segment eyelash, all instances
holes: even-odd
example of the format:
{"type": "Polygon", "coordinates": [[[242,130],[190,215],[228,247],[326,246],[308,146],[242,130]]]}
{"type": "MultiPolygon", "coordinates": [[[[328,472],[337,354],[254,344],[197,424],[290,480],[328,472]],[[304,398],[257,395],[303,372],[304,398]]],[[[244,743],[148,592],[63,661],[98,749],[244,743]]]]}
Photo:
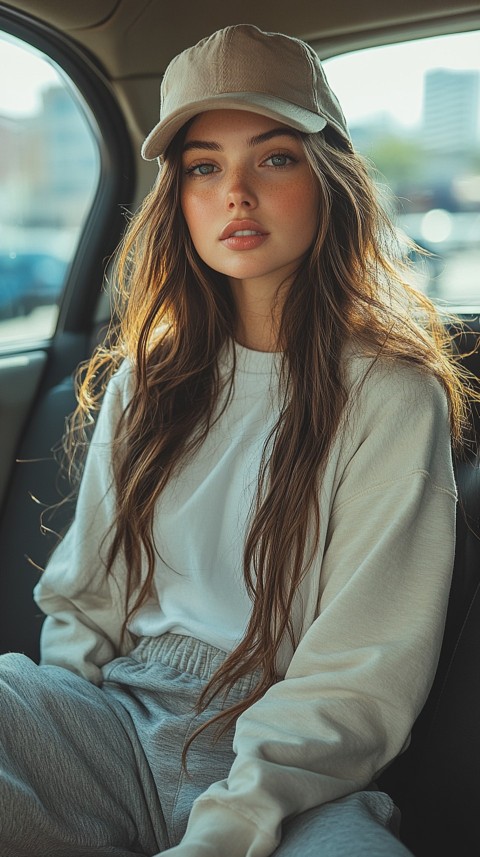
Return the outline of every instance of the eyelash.
{"type": "MultiPolygon", "coordinates": [[[[285,152],[278,151],[269,155],[262,163],[264,163],[275,158],[287,158],[287,163],[280,165],[271,165],[271,168],[281,170],[286,168],[293,163],[297,163],[297,159],[292,156],[292,155],[285,152]]],[[[202,167],[214,167],[215,165],[208,162],[204,162],[195,164],[185,169],[185,175],[195,178],[200,178],[211,175],[215,172],[215,170],[205,173],[199,173],[195,172],[202,167]]]]}

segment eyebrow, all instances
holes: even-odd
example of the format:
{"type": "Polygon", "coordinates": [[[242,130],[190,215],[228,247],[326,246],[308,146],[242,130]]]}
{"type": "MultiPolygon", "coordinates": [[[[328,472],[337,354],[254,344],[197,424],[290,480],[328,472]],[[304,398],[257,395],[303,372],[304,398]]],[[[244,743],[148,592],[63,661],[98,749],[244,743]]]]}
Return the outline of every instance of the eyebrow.
{"type": "MultiPolygon", "coordinates": [[[[299,137],[299,133],[292,129],[286,128],[275,128],[263,133],[252,137],[247,142],[248,147],[253,147],[278,137],[290,137],[297,140],[299,137]]],[[[203,140],[192,140],[184,144],[183,151],[186,152],[193,149],[201,149],[211,151],[222,151],[222,148],[218,142],[203,140]]]]}

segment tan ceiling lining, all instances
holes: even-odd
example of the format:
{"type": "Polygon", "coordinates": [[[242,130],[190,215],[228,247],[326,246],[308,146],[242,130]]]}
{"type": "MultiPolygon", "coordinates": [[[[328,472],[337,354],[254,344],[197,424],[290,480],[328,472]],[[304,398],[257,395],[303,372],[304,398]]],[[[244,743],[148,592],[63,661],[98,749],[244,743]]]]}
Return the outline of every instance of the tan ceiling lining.
{"type": "Polygon", "coordinates": [[[119,29],[116,22],[121,21],[120,27],[122,35],[126,34],[130,28],[134,26],[138,20],[140,20],[149,7],[156,0],[136,0],[135,7],[130,0],[127,5],[127,0],[117,0],[116,4],[109,14],[104,19],[89,25],[77,26],[73,26],[69,28],[69,32],[78,34],[91,32],[97,30],[107,32],[110,26],[114,31],[119,29]]]}
{"type": "Polygon", "coordinates": [[[337,54],[372,47],[400,42],[464,32],[478,29],[480,25],[480,8],[476,13],[470,12],[457,15],[448,14],[433,18],[427,18],[405,25],[397,25],[346,33],[339,33],[335,36],[318,39],[314,37],[305,37],[314,47],[323,59],[337,54]]]}
{"type": "MultiPolygon", "coordinates": [[[[154,37],[144,40],[141,34],[146,22],[137,20],[135,25],[124,19],[122,28],[109,34],[107,30],[93,30],[76,33],[76,37],[95,53],[101,56],[111,75],[114,79],[160,74],[175,55],[189,44],[194,44],[203,34],[195,29],[179,34],[177,21],[171,20],[163,38],[156,43],[154,37]]],[[[395,39],[396,34],[423,31],[430,26],[432,30],[445,27],[447,20],[454,26],[461,27],[466,16],[471,20],[477,14],[480,18],[480,4],[477,9],[453,14],[451,10],[442,8],[434,14],[418,11],[408,17],[397,13],[389,20],[372,26],[372,22],[339,23],[337,18],[328,20],[322,33],[313,29],[309,19],[299,16],[296,34],[323,48],[328,47],[329,54],[336,49],[350,50],[380,42],[380,36],[384,40],[395,39]]],[[[150,26],[147,32],[154,32],[154,28],[150,26]]]]}
{"type": "Polygon", "coordinates": [[[78,31],[81,32],[102,27],[109,23],[116,15],[122,3],[122,0],[117,0],[113,7],[110,8],[108,12],[106,12],[103,18],[96,19],[96,20],[89,24],[82,24],[77,26],[73,25],[69,25],[69,32],[73,33],[78,31]]]}
{"type": "MultiPolygon", "coordinates": [[[[350,34],[341,33],[321,39],[311,35],[301,35],[305,40],[311,43],[323,59],[342,53],[383,45],[393,44],[400,42],[464,32],[477,29],[480,25],[480,8],[477,14],[468,13],[463,15],[445,16],[438,18],[425,20],[420,24],[413,22],[408,25],[399,25],[370,29],[359,30],[350,34]]],[[[112,76],[111,80],[118,83],[150,80],[158,81],[162,71],[150,73],[135,73],[127,75],[112,76]]]]}
{"type": "MultiPolygon", "coordinates": [[[[104,11],[110,8],[110,13],[96,26],[63,29],[77,44],[98,57],[110,78],[117,81],[127,80],[158,79],[171,58],[180,50],[197,39],[198,21],[188,34],[184,32],[177,12],[165,25],[164,38],[158,40],[158,47],[151,38],[149,43],[140,42],[142,18],[150,19],[165,5],[159,0],[103,0],[95,0],[95,4],[86,2],[88,12],[100,5],[104,11]]],[[[313,43],[323,57],[368,46],[477,27],[480,17],[480,3],[461,2],[461,12],[454,12],[441,0],[416,0],[416,9],[412,12],[410,0],[405,0],[400,15],[397,7],[393,10],[383,3],[382,23],[372,26],[372,10],[368,20],[358,21],[359,9],[367,3],[354,4],[349,22],[348,14],[339,24],[340,13],[348,0],[339,0],[335,12],[330,5],[325,13],[323,32],[319,34],[312,26],[312,17],[321,17],[321,7],[312,10],[305,0],[298,0],[296,34],[313,43]]],[[[36,8],[37,16],[39,7],[61,17],[67,7],[58,0],[9,0],[9,5],[20,10],[36,8]]],[[[215,4],[203,1],[207,28],[215,4]]]]}

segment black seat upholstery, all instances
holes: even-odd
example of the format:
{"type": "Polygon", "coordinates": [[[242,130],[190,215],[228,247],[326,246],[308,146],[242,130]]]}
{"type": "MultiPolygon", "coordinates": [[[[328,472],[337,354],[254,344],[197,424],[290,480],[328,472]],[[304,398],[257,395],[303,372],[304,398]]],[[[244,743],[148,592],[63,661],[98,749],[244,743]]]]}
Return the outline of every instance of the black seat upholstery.
{"type": "MultiPolygon", "coordinates": [[[[56,503],[69,492],[68,483],[58,474],[58,465],[52,454],[52,448],[59,444],[64,428],[65,416],[75,408],[74,384],[70,377],[47,392],[35,412],[19,450],[20,463],[15,464],[10,493],[10,500],[0,523],[0,537],[2,560],[2,571],[0,577],[0,654],[9,651],[21,651],[37,661],[39,656],[39,636],[43,617],[32,598],[32,590],[39,578],[40,571],[34,564],[43,567],[57,540],[52,534],[40,532],[39,517],[41,509],[56,503]],[[39,501],[32,502],[32,497],[39,501]]],[[[72,506],[64,505],[54,519],[50,517],[48,523],[60,531],[64,530],[73,512],[72,506]]]]}
{"type": "MultiPolygon", "coordinates": [[[[478,451],[454,462],[459,497],[454,568],[443,644],[436,676],[428,701],[414,727],[410,748],[391,765],[380,780],[380,785],[393,796],[402,812],[401,837],[417,857],[475,857],[480,854],[480,826],[477,822],[480,806],[480,450],[480,402],[472,404],[472,448],[478,451]]],[[[462,324],[456,323],[451,329],[464,365],[480,383],[479,319],[475,318],[462,324]]]]}
{"type": "Polygon", "coordinates": [[[402,811],[401,837],[417,857],[473,857],[480,854],[480,825],[478,821],[480,805],[480,459],[457,462],[456,471],[459,499],[457,518],[457,549],[443,646],[436,678],[427,703],[413,730],[411,745],[405,754],[395,761],[379,782],[395,799],[402,811]]]}

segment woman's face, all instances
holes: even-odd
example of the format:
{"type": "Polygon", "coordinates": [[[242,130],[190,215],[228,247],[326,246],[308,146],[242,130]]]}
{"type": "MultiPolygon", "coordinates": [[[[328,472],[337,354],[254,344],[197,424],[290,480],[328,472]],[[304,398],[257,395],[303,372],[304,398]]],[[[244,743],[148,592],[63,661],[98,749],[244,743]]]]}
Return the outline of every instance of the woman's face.
{"type": "Polygon", "coordinates": [[[299,134],[277,121],[249,112],[230,110],[218,110],[200,114],[189,127],[184,144],[181,201],[183,213],[195,248],[202,260],[213,269],[227,276],[233,286],[248,282],[273,294],[281,283],[288,281],[311,246],[317,230],[318,194],[317,183],[308,165],[299,134]]]}

